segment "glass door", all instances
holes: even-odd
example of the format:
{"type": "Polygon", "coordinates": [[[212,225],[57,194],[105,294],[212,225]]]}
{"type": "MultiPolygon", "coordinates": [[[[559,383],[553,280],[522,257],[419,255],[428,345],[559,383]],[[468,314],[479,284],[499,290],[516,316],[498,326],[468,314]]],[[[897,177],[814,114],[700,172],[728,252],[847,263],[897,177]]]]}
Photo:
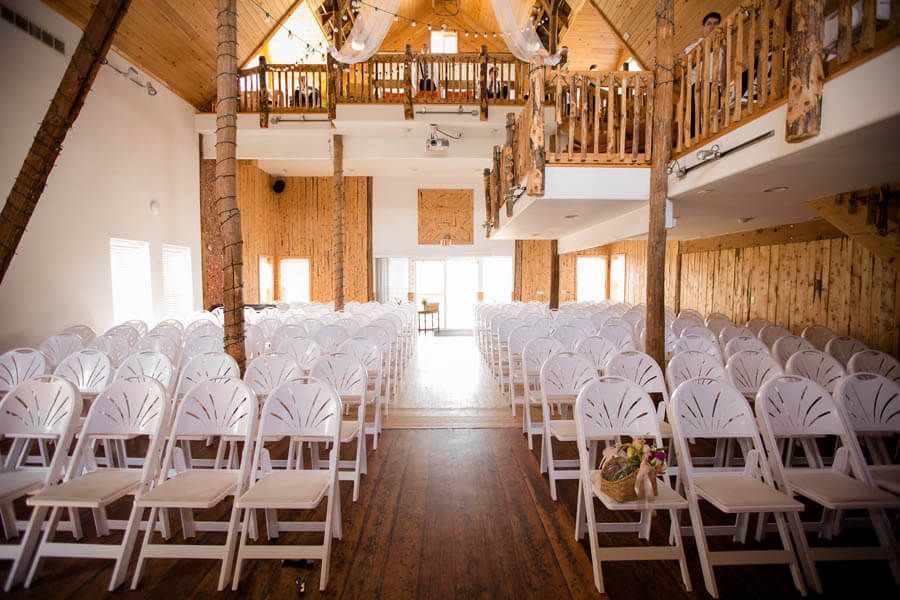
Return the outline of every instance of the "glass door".
{"type": "Polygon", "coordinates": [[[478,261],[473,258],[462,258],[458,259],[446,259],[446,312],[444,316],[445,328],[450,329],[472,329],[474,325],[473,309],[476,301],[479,283],[478,261]]]}
{"type": "Polygon", "coordinates": [[[439,260],[415,260],[415,302],[417,310],[423,310],[423,301],[430,303],[438,303],[440,327],[444,328],[446,314],[445,297],[445,261],[439,260]]]}

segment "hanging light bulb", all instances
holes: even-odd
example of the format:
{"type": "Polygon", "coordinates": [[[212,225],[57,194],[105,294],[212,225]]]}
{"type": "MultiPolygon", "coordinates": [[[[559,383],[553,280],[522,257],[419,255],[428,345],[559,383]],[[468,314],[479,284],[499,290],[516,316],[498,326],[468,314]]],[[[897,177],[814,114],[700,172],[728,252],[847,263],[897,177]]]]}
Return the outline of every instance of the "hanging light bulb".
{"type": "Polygon", "coordinates": [[[467,31],[465,31],[464,35],[466,36],[464,37],[469,37],[469,32],[467,31]]]}
{"type": "Polygon", "coordinates": [[[358,40],[354,39],[351,43],[351,48],[355,51],[361,51],[366,47],[363,43],[358,40]]]}
{"type": "Polygon", "coordinates": [[[348,20],[348,16],[345,12],[342,16],[342,19],[345,23],[348,20]]]}
{"type": "Polygon", "coordinates": [[[475,32],[474,35],[474,39],[478,39],[479,35],[478,32],[475,32]]]}
{"type": "Polygon", "coordinates": [[[288,39],[292,40],[294,36],[293,32],[290,30],[288,30],[288,39]]]}
{"type": "Polygon", "coordinates": [[[411,25],[412,27],[416,27],[417,23],[415,20],[412,20],[411,25]]]}
{"type": "Polygon", "coordinates": [[[446,24],[442,24],[441,26],[441,30],[444,31],[446,30],[446,24]]]}
{"type": "Polygon", "coordinates": [[[269,12],[267,10],[264,14],[264,21],[265,23],[269,23],[271,16],[269,12]]]}
{"type": "Polygon", "coordinates": [[[393,17],[393,21],[396,22],[400,21],[399,20],[399,16],[395,14],[393,17]]]}

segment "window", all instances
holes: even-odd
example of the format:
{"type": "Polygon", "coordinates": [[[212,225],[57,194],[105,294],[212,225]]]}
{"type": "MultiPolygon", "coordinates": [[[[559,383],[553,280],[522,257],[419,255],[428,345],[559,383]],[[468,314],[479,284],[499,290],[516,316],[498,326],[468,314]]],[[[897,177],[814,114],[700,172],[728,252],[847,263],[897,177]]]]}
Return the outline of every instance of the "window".
{"type": "Polygon", "coordinates": [[[396,302],[407,302],[409,289],[409,259],[405,258],[388,258],[388,300],[396,302]]]}
{"type": "Polygon", "coordinates": [[[440,31],[431,31],[431,37],[430,52],[436,54],[454,54],[458,52],[458,40],[456,32],[440,31]]]}
{"type": "Polygon", "coordinates": [[[185,317],[193,311],[193,282],[191,264],[191,248],[182,246],[163,244],[162,249],[162,280],[163,290],[162,307],[164,316],[185,317]]]}
{"type": "Polygon", "coordinates": [[[274,266],[272,257],[260,255],[259,260],[259,302],[264,304],[273,302],[275,286],[274,279],[274,266]]]}
{"type": "Polygon", "coordinates": [[[307,258],[284,258],[279,260],[279,299],[288,302],[303,302],[308,303],[310,299],[310,264],[307,258]]]}
{"type": "Polygon", "coordinates": [[[607,258],[603,256],[576,256],[576,302],[583,302],[588,301],[597,302],[601,301],[607,298],[606,280],[607,258]]]}
{"type": "Polygon", "coordinates": [[[510,302],[512,298],[513,278],[513,257],[484,257],[482,261],[482,289],[484,302],[510,302]]]}
{"type": "Polygon", "coordinates": [[[153,320],[153,309],[149,246],[148,242],[115,238],[110,238],[110,258],[113,310],[113,318],[117,324],[132,319],[153,320]]]}
{"type": "Polygon", "coordinates": [[[625,276],[626,274],[625,255],[616,255],[611,258],[610,277],[610,299],[617,302],[624,302],[625,298],[625,276]]]}

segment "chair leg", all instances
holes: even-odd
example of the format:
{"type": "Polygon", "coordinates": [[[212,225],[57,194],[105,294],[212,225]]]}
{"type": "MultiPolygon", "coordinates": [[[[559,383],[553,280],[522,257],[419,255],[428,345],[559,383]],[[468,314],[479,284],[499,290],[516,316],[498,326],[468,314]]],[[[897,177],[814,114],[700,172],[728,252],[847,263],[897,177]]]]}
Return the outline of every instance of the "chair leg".
{"type": "MultiPolygon", "coordinates": [[[[55,534],[61,515],[62,508],[57,507],[53,507],[47,520],[47,525],[43,532],[43,536],[37,548],[24,584],[24,588],[29,588],[39,565],[41,554],[42,546],[50,541],[55,534]]],[[[39,533],[41,524],[36,522],[39,533]]]]}
{"type": "Polygon", "coordinates": [[[784,513],[774,513],[775,522],[784,548],[789,552],[792,557],[789,566],[794,582],[795,586],[801,595],[805,596],[807,592],[803,576],[797,558],[797,552],[795,552],[785,520],[784,513]]]}
{"type": "Polygon", "coordinates": [[[146,561],[145,554],[151,542],[153,531],[152,525],[155,521],[159,509],[156,507],[152,507],[147,521],[148,525],[145,531],[131,583],[131,589],[136,590],[141,578],[144,565],[146,561]]]}
{"type": "MultiPolygon", "coordinates": [[[[116,561],[109,588],[110,592],[115,591],[124,581],[126,577],[129,563],[131,558],[138,533],[140,524],[140,518],[143,512],[143,508],[139,507],[135,501],[132,510],[131,515],[126,527],[122,543],[120,547],[121,551],[116,561]]],[[[152,533],[152,528],[148,527],[148,533],[152,533]]]]}
{"type": "Polygon", "coordinates": [[[544,439],[546,439],[547,457],[547,466],[552,500],[556,501],[557,499],[556,477],[554,460],[552,452],[552,438],[547,431],[545,432],[544,439]]]}
{"type": "Polygon", "coordinates": [[[22,581],[24,577],[41,534],[41,527],[49,509],[46,507],[34,507],[23,537],[18,555],[15,559],[5,582],[4,591],[8,592],[22,581]]]}
{"type": "MultiPolygon", "coordinates": [[[[248,509],[244,509],[244,514],[243,525],[241,529],[240,538],[237,551],[237,555],[235,560],[234,573],[232,581],[232,591],[237,591],[239,583],[243,560],[243,549],[247,544],[248,533],[250,526],[251,515],[252,511],[248,509]]],[[[236,512],[240,513],[240,509],[236,507],[236,512]]]]}
{"type": "Polygon", "coordinates": [[[696,498],[689,492],[688,504],[689,512],[702,571],[707,592],[714,598],[718,598],[718,592],[712,565],[711,565],[709,552],[702,518],[696,498]]]}
{"type": "Polygon", "coordinates": [[[5,502],[0,507],[0,519],[2,519],[2,524],[5,538],[8,540],[13,539],[18,537],[18,530],[16,522],[16,518],[14,508],[12,502],[5,502]]]}
{"type": "Polygon", "coordinates": [[[889,566],[896,583],[900,584],[900,559],[898,559],[898,549],[896,540],[892,534],[891,527],[883,510],[869,510],[869,514],[881,546],[887,553],[889,566]]]}
{"type": "Polygon", "coordinates": [[[602,564],[599,558],[599,543],[594,509],[592,491],[586,486],[590,484],[586,482],[580,486],[581,490],[579,495],[584,505],[591,557],[595,585],[599,593],[604,594],[605,590],[602,572],[602,564]]]}
{"type": "Polygon", "coordinates": [[[218,583],[217,591],[224,591],[231,573],[231,567],[236,547],[239,527],[239,510],[236,506],[232,506],[228,532],[225,545],[225,549],[218,583]]]}
{"type": "Polygon", "coordinates": [[[681,533],[679,516],[677,510],[670,510],[670,543],[677,547],[679,555],[678,561],[683,583],[687,592],[692,592],[692,586],[682,538],[681,533]]]}

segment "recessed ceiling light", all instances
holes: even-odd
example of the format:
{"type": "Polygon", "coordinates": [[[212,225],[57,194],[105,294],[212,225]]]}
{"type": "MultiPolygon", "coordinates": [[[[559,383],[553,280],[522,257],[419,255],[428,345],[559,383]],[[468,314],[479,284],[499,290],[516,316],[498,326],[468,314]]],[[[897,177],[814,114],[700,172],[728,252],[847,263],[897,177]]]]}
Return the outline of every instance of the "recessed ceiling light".
{"type": "Polygon", "coordinates": [[[711,188],[703,188],[705,189],[698,190],[697,193],[699,195],[707,194],[712,192],[715,191],[711,188]]]}
{"type": "Polygon", "coordinates": [[[574,219],[578,217],[580,215],[574,214],[564,215],[565,220],[566,219],[574,219]]]}
{"type": "Polygon", "coordinates": [[[738,223],[743,224],[753,220],[754,217],[751,217],[746,216],[742,217],[738,217],[738,223]]]}
{"type": "Polygon", "coordinates": [[[533,233],[532,236],[534,237],[538,237],[542,234],[537,233],[533,233]]]}
{"type": "Polygon", "coordinates": [[[780,192],[789,190],[789,186],[773,186],[775,187],[765,188],[763,191],[766,193],[776,192],[780,192]]]}

